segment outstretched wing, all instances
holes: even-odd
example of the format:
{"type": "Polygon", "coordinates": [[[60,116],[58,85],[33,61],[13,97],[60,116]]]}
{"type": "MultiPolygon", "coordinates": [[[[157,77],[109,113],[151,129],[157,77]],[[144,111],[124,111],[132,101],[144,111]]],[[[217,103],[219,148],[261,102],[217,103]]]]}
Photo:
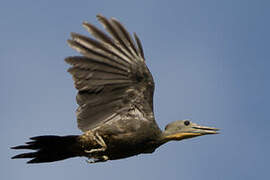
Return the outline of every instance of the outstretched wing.
{"type": "Polygon", "coordinates": [[[77,99],[78,106],[77,113],[78,126],[82,131],[86,131],[96,127],[103,123],[117,119],[128,112],[132,110],[139,116],[143,116],[147,120],[155,122],[153,114],[153,98],[154,84],[152,76],[147,67],[145,61],[142,46],[138,37],[134,34],[135,42],[131,36],[120,22],[113,18],[107,19],[101,15],[96,15],[99,21],[110,35],[109,36],[91,24],[84,22],[83,26],[96,38],[94,39],[75,33],[71,34],[72,39],[68,40],[68,44],[73,48],[81,53],[84,56],[79,56],[69,57],[64,60],[73,66],[68,70],[72,75],[75,82],[75,86],[78,90],[77,99]]]}

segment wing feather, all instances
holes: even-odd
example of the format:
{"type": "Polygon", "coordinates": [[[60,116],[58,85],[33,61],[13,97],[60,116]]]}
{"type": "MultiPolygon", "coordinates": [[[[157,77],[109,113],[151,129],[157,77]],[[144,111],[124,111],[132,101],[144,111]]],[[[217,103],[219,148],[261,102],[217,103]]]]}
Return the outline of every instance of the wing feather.
{"type": "Polygon", "coordinates": [[[138,48],[140,56],[145,60],[144,55],[144,54],[141,42],[139,38],[136,33],[134,33],[134,37],[136,41],[138,48]]]}
{"type": "Polygon", "coordinates": [[[76,33],[71,33],[72,39],[67,41],[71,47],[80,52],[84,56],[74,56],[66,58],[65,61],[71,65],[68,71],[73,76],[75,87],[79,90],[76,99],[79,106],[76,112],[78,123],[78,127],[83,131],[95,128],[107,122],[113,123],[121,118],[123,114],[125,115],[131,111],[137,111],[147,119],[155,122],[153,116],[153,98],[154,84],[152,76],[145,63],[141,42],[135,33],[135,42],[129,33],[119,21],[113,18],[107,19],[101,15],[97,15],[98,20],[104,27],[111,37],[106,34],[91,24],[84,22],[83,25],[92,35],[96,40],[76,33]]]}
{"type": "Polygon", "coordinates": [[[130,62],[130,60],[128,56],[123,52],[122,48],[116,45],[113,39],[112,39],[103,32],[91,24],[86,22],[84,22],[83,25],[91,35],[95,37],[98,40],[104,44],[104,46],[105,46],[112,51],[115,55],[119,56],[127,62],[130,62]]]}
{"type": "Polygon", "coordinates": [[[65,61],[69,64],[73,66],[74,68],[78,68],[86,70],[90,70],[94,69],[98,71],[104,71],[113,73],[118,74],[122,74],[120,75],[127,76],[128,74],[128,72],[122,69],[117,66],[113,65],[115,64],[110,64],[97,61],[93,59],[91,59],[81,56],[72,56],[65,59],[65,61]]]}
{"type": "Polygon", "coordinates": [[[70,46],[71,47],[79,52],[86,57],[94,61],[96,61],[102,63],[109,64],[123,70],[128,71],[128,67],[127,67],[123,65],[118,61],[117,63],[110,60],[108,58],[101,55],[97,54],[90,50],[85,47],[79,43],[75,41],[71,40],[69,40],[67,41],[70,46]]]}
{"type": "Polygon", "coordinates": [[[115,18],[111,18],[110,21],[112,25],[113,25],[121,40],[124,44],[126,48],[133,58],[137,58],[138,56],[136,49],[133,42],[132,42],[131,38],[129,34],[124,28],[115,18]]]}
{"type": "Polygon", "coordinates": [[[122,35],[112,22],[112,21],[107,19],[103,16],[101,15],[97,15],[97,17],[99,21],[110,35],[113,37],[114,41],[114,43],[129,59],[131,62],[132,56],[127,47],[126,46],[126,45],[121,37],[122,37],[122,35]]]}

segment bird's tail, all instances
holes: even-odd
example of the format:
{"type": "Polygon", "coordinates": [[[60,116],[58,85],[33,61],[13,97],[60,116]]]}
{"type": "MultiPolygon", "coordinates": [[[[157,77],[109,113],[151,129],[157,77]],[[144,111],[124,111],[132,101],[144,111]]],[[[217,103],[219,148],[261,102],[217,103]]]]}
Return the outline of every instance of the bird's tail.
{"type": "Polygon", "coordinates": [[[37,150],[34,152],[24,153],[16,155],[17,156],[12,157],[12,159],[23,158],[32,158],[31,160],[26,163],[40,163],[57,161],[62,160],[73,157],[80,156],[82,151],[83,151],[81,144],[80,146],[79,136],[74,135],[70,136],[55,136],[49,135],[47,136],[41,136],[29,138],[33,141],[28,142],[27,141],[25,145],[23,145],[12,147],[12,149],[26,149],[37,150]]]}

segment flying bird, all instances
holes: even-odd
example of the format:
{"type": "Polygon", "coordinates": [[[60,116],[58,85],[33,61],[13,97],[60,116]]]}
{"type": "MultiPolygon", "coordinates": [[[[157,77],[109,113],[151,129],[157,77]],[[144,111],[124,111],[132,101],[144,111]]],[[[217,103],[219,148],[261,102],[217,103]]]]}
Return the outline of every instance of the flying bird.
{"type": "Polygon", "coordinates": [[[188,120],[180,120],[170,123],[166,126],[164,132],[160,129],[155,120],[153,109],[154,80],[145,62],[145,58],[141,42],[136,34],[132,37],[126,29],[117,19],[113,18],[108,19],[101,15],[97,15],[97,19],[103,26],[107,32],[107,34],[88,22],[84,22],[83,25],[94,38],[87,37],[76,33],[71,33],[71,38],[68,42],[69,46],[79,52],[82,56],[72,56],[65,59],[66,62],[72,66],[67,70],[72,76],[78,93],[76,99],[79,106],[76,112],[77,117],[78,127],[84,133],[81,135],[57,136],[51,135],[32,137],[30,142],[26,142],[26,144],[13,147],[11,149],[28,149],[33,151],[16,155],[11,159],[24,158],[32,158],[26,163],[41,163],[58,161],[73,157],[82,156],[87,157],[89,163],[104,162],[109,160],[113,160],[125,158],[144,153],[152,153],[160,146],[172,140],[177,141],[189,138],[210,134],[218,134],[218,128],[202,126],[196,124],[188,120]]]}

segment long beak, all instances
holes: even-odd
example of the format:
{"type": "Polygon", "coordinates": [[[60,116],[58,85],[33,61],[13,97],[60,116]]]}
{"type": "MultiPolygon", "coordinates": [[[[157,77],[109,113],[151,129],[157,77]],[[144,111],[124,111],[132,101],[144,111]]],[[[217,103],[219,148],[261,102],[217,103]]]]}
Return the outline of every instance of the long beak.
{"type": "Polygon", "coordinates": [[[204,126],[202,126],[196,125],[191,128],[195,129],[196,133],[198,133],[202,135],[211,134],[218,134],[219,132],[218,133],[219,129],[217,128],[216,128],[204,126]]]}
{"type": "Polygon", "coordinates": [[[193,123],[191,127],[187,128],[187,129],[180,132],[167,135],[164,136],[165,143],[166,142],[172,140],[179,140],[191,138],[200,136],[204,135],[213,134],[218,134],[219,129],[217,128],[202,126],[196,125],[198,124],[193,123]]]}

